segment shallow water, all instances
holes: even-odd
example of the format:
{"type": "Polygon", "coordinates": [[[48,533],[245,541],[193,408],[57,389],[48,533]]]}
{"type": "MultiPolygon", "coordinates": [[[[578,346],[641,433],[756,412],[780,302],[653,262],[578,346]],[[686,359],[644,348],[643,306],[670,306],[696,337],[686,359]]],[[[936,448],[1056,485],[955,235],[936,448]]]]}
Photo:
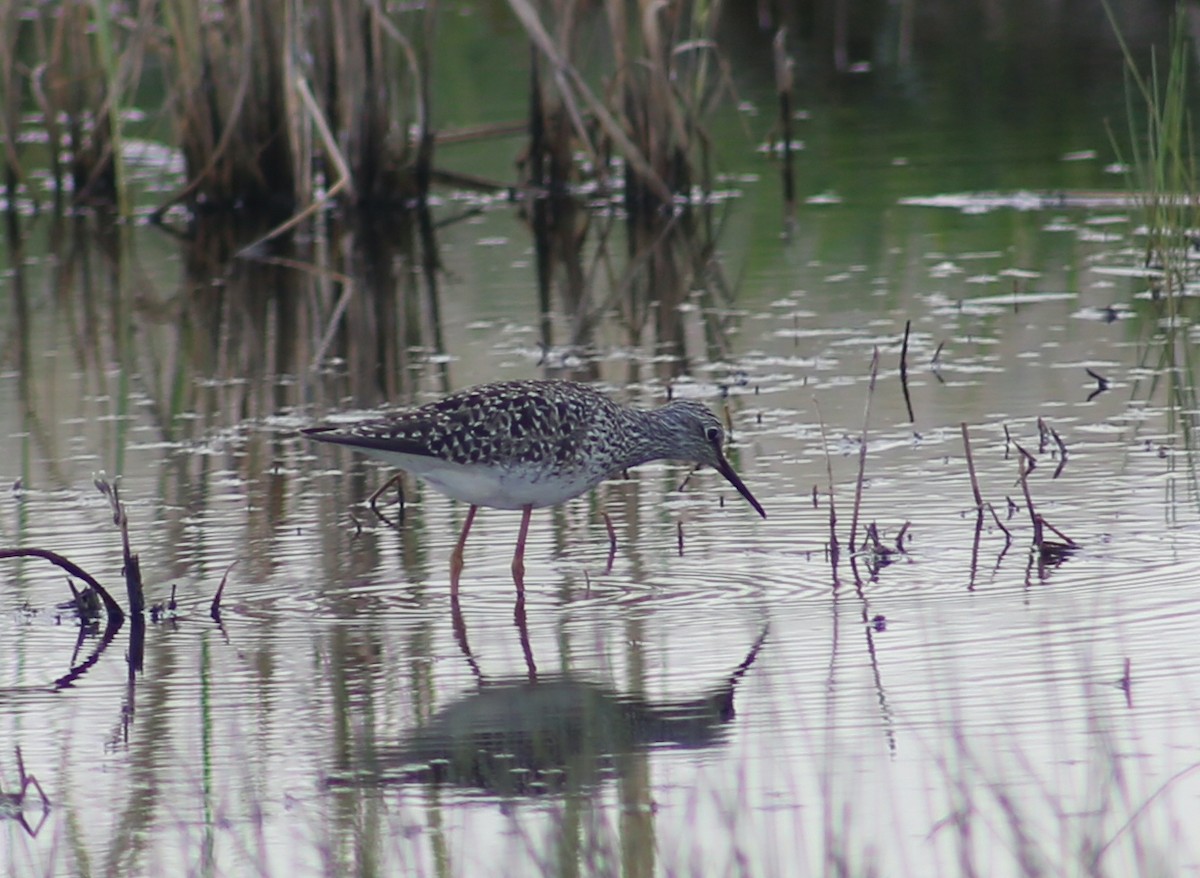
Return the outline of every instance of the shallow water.
{"type": "MultiPolygon", "coordinates": [[[[472,531],[459,603],[449,597],[447,560],[466,510],[410,482],[403,529],[382,527],[362,504],[391,473],[351,454],[309,445],[295,431],[332,411],[362,410],[497,378],[538,377],[587,353],[541,346],[527,230],[503,203],[442,231],[441,351],[416,350],[403,395],[358,382],[353,356],[315,368],[326,327],[295,303],[255,292],[295,282],[286,268],[225,267],[207,292],[172,239],[140,227],[119,267],[94,279],[122,304],[110,309],[61,272],[65,241],[35,225],[8,289],[21,285],[29,314],[5,313],[0,429],[9,494],[0,508],[0,544],[54,549],[95,575],[122,600],[120,537],[93,474],[117,475],[151,602],[178,601],[146,626],[143,670],[130,672],[128,623],[90,665],[99,634],[80,637],[60,571],[39,560],[5,560],[0,608],[0,787],[20,789],[15,747],[47,793],[49,811],[31,791],[0,825],[0,860],[9,874],[870,874],[1194,874],[1200,866],[1192,825],[1200,786],[1200,674],[1194,660],[1198,528],[1186,298],[1173,347],[1161,331],[1167,319],[1138,268],[1138,216],[1112,202],[1050,206],[1015,195],[1024,189],[1117,187],[1101,120],[1078,108],[1091,127],[1006,139],[981,154],[973,137],[898,119],[885,131],[868,101],[812,134],[804,165],[809,197],[786,236],[770,167],[747,145],[721,251],[734,301],[695,296],[683,304],[687,372],[675,389],[729,408],[733,463],[769,513],[764,522],[718,477],[667,464],[650,464],[560,509],[535,514],[522,602],[508,573],[518,516],[483,509],[472,531]],[[1018,443],[1039,461],[1028,481],[1037,512],[1080,546],[1041,560],[1018,481],[1018,443]],[[889,552],[882,567],[848,551],[865,413],[867,445],[858,535],[875,523],[889,552]],[[960,424],[967,423],[982,495],[1013,534],[1010,544],[989,513],[978,531],[960,424]],[[841,551],[835,568],[828,549],[831,469],[841,551]],[[619,541],[610,569],[602,511],[612,516],[619,541]],[[900,380],[901,344],[908,321],[907,378],[911,419],[900,380]],[[1052,437],[1042,446],[1039,417],[1064,440],[1066,462],[1052,437]],[[208,606],[227,573],[219,624],[208,606]],[[868,130],[871,150],[844,153],[868,130]],[[721,322],[727,354],[711,341],[721,322]]],[[[602,384],[624,401],[662,402],[668,365],[612,318],[598,329],[596,363],[602,384]]],[[[78,241],[100,265],[107,251],[86,234],[78,241]]]]}

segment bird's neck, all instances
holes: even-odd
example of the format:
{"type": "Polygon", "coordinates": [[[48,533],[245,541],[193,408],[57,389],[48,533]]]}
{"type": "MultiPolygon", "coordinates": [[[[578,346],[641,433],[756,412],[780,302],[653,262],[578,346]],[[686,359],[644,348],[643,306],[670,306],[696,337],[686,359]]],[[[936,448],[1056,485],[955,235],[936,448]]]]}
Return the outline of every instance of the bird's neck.
{"type": "Polygon", "coordinates": [[[652,460],[670,456],[671,446],[671,431],[664,418],[663,409],[647,410],[626,408],[621,410],[620,429],[626,441],[620,464],[620,469],[627,469],[652,460]]]}

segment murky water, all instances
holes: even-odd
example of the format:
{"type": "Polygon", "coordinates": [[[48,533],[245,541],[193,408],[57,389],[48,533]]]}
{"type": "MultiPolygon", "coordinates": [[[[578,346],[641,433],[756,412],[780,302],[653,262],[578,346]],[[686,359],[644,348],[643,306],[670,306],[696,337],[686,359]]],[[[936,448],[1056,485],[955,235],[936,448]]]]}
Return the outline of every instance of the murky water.
{"type": "MultiPolygon", "coordinates": [[[[340,305],[326,278],[281,264],[198,265],[193,252],[157,231],[138,228],[118,260],[94,227],[32,228],[7,275],[0,405],[1,544],[56,550],[93,574],[123,601],[120,535],[92,476],[117,474],[151,603],[177,602],[147,622],[141,670],[131,670],[129,623],[107,644],[74,621],[62,572],[39,559],[4,560],[0,607],[0,789],[21,792],[17,754],[41,786],[0,801],[0,860],[9,874],[379,874],[384,875],[1193,874],[1200,870],[1194,826],[1200,782],[1200,676],[1195,659],[1200,533],[1191,431],[1188,300],[1172,344],[1138,262],[1137,214],[1116,202],[1046,203],[1022,189],[1119,189],[1100,116],[1080,106],[1081,127],[1017,134],[984,147],[970,133],[893,118],[885,132],[867,100],[813,131],[803,164],[807,196],[787,236],[770,165],[744,143],[721,256],[733,297],[691,296],[680,304],[684,369],[675,390],[729,409],[733,463],[769,512],[763,522],[721,478],[665,464],[652,464],[533,521],[523,601],[508,574],[518,515],[483,509],[469,540],[460,601],[449,598],[447,560],[466,510],[410,481],[403,529],[382,527],[363,503],[391,473],[346,453],[310,446],[295,431],[332,411],[365,410],[491,379],[558,374],[592,356],[562,342],[576,315],[558,308],[550,350],[543,349],[527,229],[504,203],[438,231],[445,272],[434,311],[414,284],[386,354],[331,346],[325,319],[340,305]],[[1019,477],[1020,445],[1038,462],[1027,481],[1037,513],[1079,547],[1039,558],[1019,477]],[[865,414],[867,444],[857,537],[875,524],[884,553],[849,551],[865,414]],[[978,527],[961,426],[967,424],[982,497],[996,509],[978,527]],[[603,512],[612,517],[619,542],[610,570],[603,512]],[[831,479],[841,552],[829,553],[831,479]],[[208,607],[227,574],[219,623],[208,607]],[[906,392],[900,347],[908,321],[906,392]],[[900,203],[964,191],[960,199],[900,203]]],[[[674,371],[646,335],[632,339],[610,304],[594,338],[594,370],[617,398],[654,405],[674,371]]],[[[377,290],[360,287],[339,313],[350,327],[379,317],[377,290]]]]}

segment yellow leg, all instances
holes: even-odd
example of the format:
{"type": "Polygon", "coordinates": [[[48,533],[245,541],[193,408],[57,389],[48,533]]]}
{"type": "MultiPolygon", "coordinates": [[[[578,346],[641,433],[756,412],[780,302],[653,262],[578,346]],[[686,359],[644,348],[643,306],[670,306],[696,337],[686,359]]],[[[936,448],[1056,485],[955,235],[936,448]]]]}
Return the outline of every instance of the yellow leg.
{"type": "Polygon", "coordinates": [[[450,571],[451,591],[452,595],[457,595],[460,577],[463,566],[463,554],[466,540],[478,508],[473,504],[469,510],[457,543],[450,557],[450,571]]]}
{"type": "Polygon", "coordinates": [[[371,496],[368,502],[370,507],[377,517],[393,528],[399,529],[399,525],[403,524],[405,515],[405,504],[403,486],[404,472],[398,472],[389,479],[376,491],[371,496]],[[394,485],[398,487],[399,503],[398,523],[394,523],[378,508],[378,502],[381,496],[394,485]]]}
{"type": "Polygon", "coordinates": [[[512,565],[512,573],[514,582],[519,593],[523,591],[524,583],[524,563],[523,559],[526,541],[532,513],[532,505],[527,505],[522,508],[522,518],[512,565]]]}
{"type": "Polygon", "coordinates": [[[617,546],[617,539],[615,530],[611,518],[607,512],[602,512],[603,519],[606,527],[609,539],[609,551],[605,571],[605,575],[611,573],[615,557],[617,546]]]}

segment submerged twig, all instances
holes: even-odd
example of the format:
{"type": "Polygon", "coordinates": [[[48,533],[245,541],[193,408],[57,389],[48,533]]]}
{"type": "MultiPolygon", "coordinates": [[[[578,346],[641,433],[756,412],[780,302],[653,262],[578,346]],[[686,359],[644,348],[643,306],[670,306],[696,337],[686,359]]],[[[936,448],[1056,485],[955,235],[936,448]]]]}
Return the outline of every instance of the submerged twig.
{"type": "Polygon", "coordinates": [[[877,524],[873,522],[867,526],[862,550],[870,550],[867,565],[870,572],[874,577],[884,567],[892,563],[894,554],[898,554],[902,550],[894,549],[883,544],[879,535],[877,524]]]}

